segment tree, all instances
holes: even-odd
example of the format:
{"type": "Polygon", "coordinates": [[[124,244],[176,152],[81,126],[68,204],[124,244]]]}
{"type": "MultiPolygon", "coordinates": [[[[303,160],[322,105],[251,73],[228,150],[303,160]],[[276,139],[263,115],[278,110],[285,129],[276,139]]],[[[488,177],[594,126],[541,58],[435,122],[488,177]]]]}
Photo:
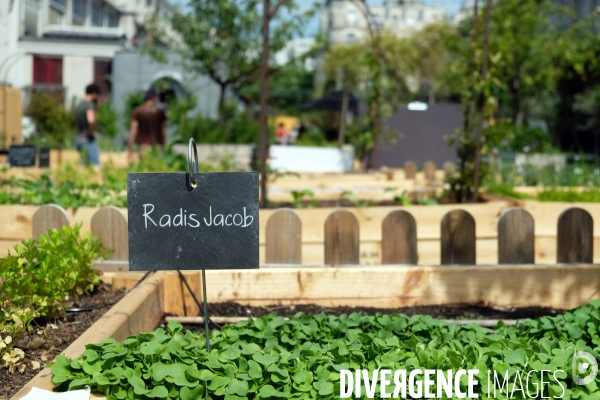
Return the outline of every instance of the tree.
{"type": "Polygon", "coordinates": [[[262,45],[260,61],[260,104],[259,127],[259,155],[260,161],[259,165],[261,180],[261,203],[262,207],[268,206],[267,191],[267,187],[268,117],[269,79],[269,70],[270,54],[273,49],[281,49],[291,38],[290,34],[301,27],[306,20],[305,18],[311,16],[316,10],[316,8],[306,10],[303,14],[303,18],[300,18],[299,7],[293,0],[277,0],[272,6],[270,0],[263,0],[262,19],[262,45]],[[277,19],[277,23],[274,27],[271,34],[271,23],[277,19]]]}
{"type": "MultiPolygon", "coordinates": [[[[365,41],[331,47],[324,56],[323,71],[328,80],[334,82],[346,90],[352,90],[366,100],[370,111],[368,116],[359,127],[353,127],[351,141],[360,148],[357,154],[368,153],[371,165],[375,164],[374,156],[377,144],[387,134],[383,130],[381,122],[383,117],[392,113],[393,109],[417,96],[409,82],[416,82],[418,87],[427,91],[431,100],[435,100],[435,94],[445,83],[439,76],[443,71],[451,54],[446,47],[447,37],[455,34],[455,29],[444,23],[435,23],[406,37],[399,37],[390,31],[383,31],[373,24],[365,41]]],[[[362,5],[363,12],[368,13],[362,5]]]]}
{"type": "MultiPolygon", "coordinates": [[[[206,75],[219,86],[220,92],[218,102],[220,111],[225,104],[226,93],[229,88],[237,92],[249,81],[256,78],[260,70],[262,49],[261,8],[261,0],[189,0],[184,8],[179,9],[168,19],[167,24],[152,23],[151,28],[154,35],[164,37],[169,29],[173,31],[175,39],[171,40],[170,46],[182,55],[186,68],[201,75],[206,75]]],[[[300,34],[305,22],[314,10],[310,9],[299,12],[293,1],[285,2],[286,13],[278,13],[275,26],[270,35],[269,46],[270,52],[280,51],[295,35],[300,34]]],[[[163,49],[151,43],[146,50],[156,58],[161,59],[163,49]]]]}

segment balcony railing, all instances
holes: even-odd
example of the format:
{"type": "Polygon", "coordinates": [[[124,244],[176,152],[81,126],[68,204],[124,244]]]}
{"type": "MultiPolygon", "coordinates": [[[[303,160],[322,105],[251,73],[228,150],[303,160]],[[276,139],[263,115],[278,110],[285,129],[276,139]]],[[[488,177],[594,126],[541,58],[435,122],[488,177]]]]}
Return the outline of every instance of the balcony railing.
{"type": "Polygon", "coordinates": [[[43,32],[44,36],[66,37],[79,38],[113,39],[119,39],[125,37],[125,33],[123,29],[116,27],[81,26],[59,25],[47,25],[43,32]]]}

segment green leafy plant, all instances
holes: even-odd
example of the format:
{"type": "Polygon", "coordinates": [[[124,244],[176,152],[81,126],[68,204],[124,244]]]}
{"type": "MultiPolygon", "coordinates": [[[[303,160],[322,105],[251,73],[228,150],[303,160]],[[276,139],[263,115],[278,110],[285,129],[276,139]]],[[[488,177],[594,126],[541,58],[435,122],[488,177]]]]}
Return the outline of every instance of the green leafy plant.
{"type": "Polygon", "coordinates": [[[319,205],[318,200],[313,199],[314,195],[312,191],[305,189],[306,190],[292,191],[291,193],[293,197],[294,207],[297,208],[313,208],[319,205]],[[307,202],[308,199],[312,199],[307,202]]]}
{"type": "Polygon", "coordinates": [[[39,236],[38,240],[27,239],[14,247],[15,255],[10,253],[0,261],[0,367],[7,366],[12,373],[18,366],[22,352],[12,347],[27,332],[34,318],[47,318],[59,315],[63,312],[62,305],[69,295],[87,293],[93,290],[99,283],[98,273],[92,269],[93,262],[99,258],[107,258],[110,252],[104,249],[99,239],[90,233],[80,235],[81,223],[73,227],[66,226],[58,230],[51,230],[39,236]]]}
{"type": "Polygon", "coordinates": [[[42,93],[37,93],[32,98],[29,107],[29,113],[36,127],[36,134],[29,140],[36,144],[41,144],[62,149],[67,147],[67,142],[72,141],[76,133],[75,124],[75,116],[73,112],[64,108],[57,100],[46,94],[42,93]]]}
{"type": "Polygon", "coordinates": [[[362,200],[358,198],[354,192],[350,191],[345,191],[341,193],[340,197],[346,199],[350,201],[354,207],[365,207],[374,205],[374,203],[370,201],[366,200],[362,200]]]}
{"type": "Polygon", "coordinates": [[[107,136],[113,139],[119,132],[118,123],[119,119],[119,115],[114,109],[110,101],[104,101],[99,104],[96,120],[98,131],[102,134],[107,136]]]}
{"type": "MultiPolygon", "coordinates": [[[[488,389],[487,370],[494,370],[514,381],[517,371],[531,370],[570,371],[574,351],[585,351],[597,358],[600,339],[597,328],[600,323],[600,301],[592,301],[589,305],[567,312],[563,315],[523,321],[508,328],[502,321],[492,330],[474,325],[455,325],[428,316],[382,315],[367,316],[355,313],[338,317],[321,314],[309,316],[299,313],[287,320],[274,314],[226,326],[211,335],[211,352],[207,352],[203,333],[193,333],[174,321],[154,332],[131,336],[121,343],[111,338],[99,344],[88,344],[82,356],[72,360],[60,355],[51,367],[53,384],[60,390],[74,390],[88,386],[111,399],[159,398],[184,400],[205,398],[216,399],[339,399],[340,369],[386,369],[396,370],[437,369],[441,370],[478,369],[476,393],[483,395],[488,389]]],[[[593,398],[600,382],[599,376],[586,386],[577,386],[572,380],[571,374],[558,372],[556,376],[565,389],[564,398],[593,398]]],[[[536,393],[541,382],[540,375],[532,374],[526,385],[531,393],[536,393]]],[[[546,380],[545,391],[550,396],[561,397],[561,387],[546,380]]],[[[498,398],[524,399],[525,393],[517,390],[513,397],[502,394],[498,398]]],[[[460,382],[461,388],[465,391],[466,382],[460,382]]]]}

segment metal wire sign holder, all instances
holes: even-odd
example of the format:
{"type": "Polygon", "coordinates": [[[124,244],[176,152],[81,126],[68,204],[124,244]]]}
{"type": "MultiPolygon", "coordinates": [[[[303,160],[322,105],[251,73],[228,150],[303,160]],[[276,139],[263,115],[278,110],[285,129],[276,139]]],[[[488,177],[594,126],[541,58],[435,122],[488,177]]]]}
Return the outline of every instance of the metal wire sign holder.
{"type": "Polygon", "coordinates": [[[258,174],[254,172],[229,172],[199,173],[198,153],[195,141],[192,137],[188,144],[188,171],[184,173],[127,173],[128,210],[129,262],[131,271],[176,270],[203,315],[207,349],[210,353],[210,323],[216,328],[220,327],[210,320],[208,313],[206,270],[231,269],[258,269],[258,228],[259,224],[258,205],[258,174]],[[203,304],[200,305],[182,270],[197,270],[200,263],[201,269],[203,304]]]}

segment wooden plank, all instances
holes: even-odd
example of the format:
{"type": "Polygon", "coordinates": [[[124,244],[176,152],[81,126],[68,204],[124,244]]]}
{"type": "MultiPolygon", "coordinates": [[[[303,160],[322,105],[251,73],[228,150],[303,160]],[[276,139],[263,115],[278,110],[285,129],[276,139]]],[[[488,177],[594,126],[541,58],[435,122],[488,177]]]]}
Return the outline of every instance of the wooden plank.
{"type": "MultiPolygon", "coordinates": [[[[191,271],[182,271],[192,291],[195,295],[199,302],[203,301],[201,290],[201,271],[191,271]]],[[[192,295],[185,285],[186,284],[182,284],[182,290],[184,302],[184,311],[186,316],[195,316],[199,315],[200,310],[198,306],[194,300],[192,295]]]]}
{"type": "Polygon", "coordinates": [[[426,181],[433,181],[436,179],[436,175],[437,167],[434,162],[430,161],[424,164],[423,168],[424,176],[426,181]]]}
{"type": "Polygon", "coordinates": [[[298,214],[291,209],[280,209],[271,214],[267,222],[266,229],[266,263],[279,263],[302,264],[302,222],[298,214]]]}
{"type": "Polygon", "coordinates": [[[586,211],[580,208],[573,207],[566,210],[561,213],[558,220],[557,257],[557,262],[562,263],[593,263],[593,247],[594,243],[593,232],[593,220],[591,215],[586,211]]]}
{"type": "Polygon", "coordinates": [[[441,224],[441,265],[460,264],[476,264],[476,255],[475,222],[474,218],[467,212],[463,210],[454,210],[447,213],[443,218],[441,224]]]}
{"type": "Polygon", "coordinates": [[[418,258],[416,232],[416,223],[414,217],[409,213],[403,210],[397,210],[389,213],[382,222],[382,234],[381,255],[383,264],[417,264],[418,258]]]}
{"type": "Polygon", "coordinates": [[[325,264],[335,265],[346,264],[359,264],[359,226],[358,219],[350,212],[346,210],[339,210],[332,213],[325,222],[325,239],[324,243],[325,255],[325,264]]]}
{"type": "Polygon", "coordinates": [[[93,268],[99,271],[104,272],[125,272],[129,271],[129,265],[128,261],[124,260],[120,260],[116,261],[112,260],[99,260],[94,263],[93,268]]]}
{"type": "Polygon", "coordinates": [[[114,288],[124,288],[130,290],[137,286],[140,281],[143,282],[151,276],[149,275],[144,278],[145,274],[144,272],[127,272],[123,273],[118,273],[113,276],[112,280],[112,284],[114,288]],[[144,281],[140,280],[144,279],[144,281]]]}
{"type": "Polygon", "coordinates": [[[182,316],[186,315],[185,311],[183,295],[183,283],[178,274],[170,271],[171,272],[166,273],[164,279],[164,314],[171,315],[182,316]]]}
{"type": "Polygon", "coordinates": [[[414,180],[416,176],[417,168],[417,164],[412,161],[408,160],[410,161],[406,161],[404,165],[405,179],[410,179],[414,180]]]}
{"type": "Polygon", "coordinates": [[[207,271],[208,287],[208,296],[211,302],[225,302],[232,301],[247,305],[259,306],[272,305],[311,304],[326,306],[371,307],[386,308],[427,305],[466,305],[482,304],[488,306],[515,307],[532,307],[536,306],[568,309],[586,304],[593,299],[600,299],[600,266],[584,264],[558,265],[510,265],[498,269],[493,266],[385,266],[354,268],[274,268],[246,271],[207,271]]]}
{"type": "Polygon", "coordinates": [[[126,216],[120,209],[111,206],[99,209],[91,219],[91,232],[99,238],[106,249],[110,249],[114,251],[109,258],[111,260],[128,260],[129,253],[128,238],[128,225],[126,216]]]}
{"type": "MultiPolygon", "coordinates": [[[[107,338],[113,338],[119,341],[125,340],[128,336],[155,329],[163,317],[162,296],[163,272],[157,272],[125,296],[87,330],[66,349],[61,353],[67,357],[72,358],[80,356],[85,350],[85,345],[92,343],[97,344],[107,338]]],[[[44,368],[15,395],[11,400],[18,400],[25,396],[34,387],[47,390],[52,390],[51,373],[49,368],[44,368]]]]}
{"type": "Polygon", "coordinates": [[[34,214],[32,218],[32,238],[37,239],[40,234],[45,234],[48,230],[55,229],[59,229],[65,226],[69,225],[69,219],[65,210],[61,207],[53,204],[49,204],[40,207],[34,214]]]}
{"type": "Polygon", "coordinates": [[[39,206],[7,205],[0,205],[0,221],[2,221],[2,229],[0,229],[0,239],[5,240],[16,240],[20,241],[26,238],[32,238],[32,220],[34,213],[38,210],[39,206]]]}
{"type": "Polygon", "coordinates": [[[498,222],[498,264],[533,264],[535,261],[535,250],[534,221],[531,215],[524,209],[514,207],[504,211],[501,215],[498,222]]]}

